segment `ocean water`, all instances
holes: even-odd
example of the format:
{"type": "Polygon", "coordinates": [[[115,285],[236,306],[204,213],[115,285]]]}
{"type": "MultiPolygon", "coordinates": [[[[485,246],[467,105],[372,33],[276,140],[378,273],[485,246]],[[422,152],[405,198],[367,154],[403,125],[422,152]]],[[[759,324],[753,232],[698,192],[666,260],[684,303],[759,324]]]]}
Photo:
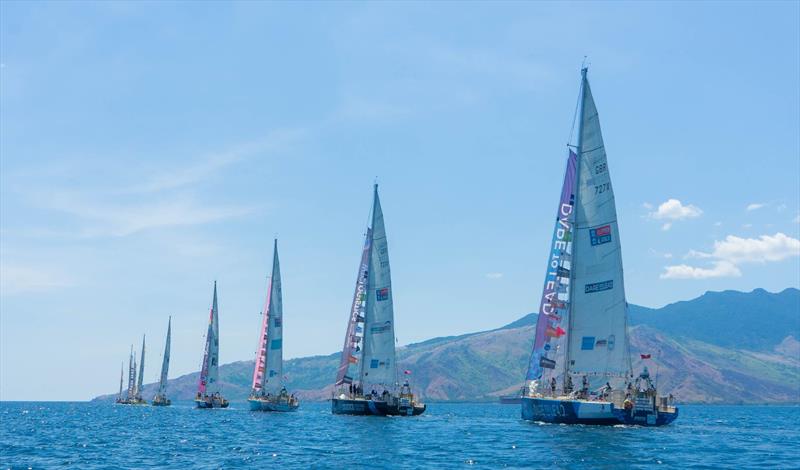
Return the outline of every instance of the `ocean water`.
{"type": "Polygon", "coordinates": [[[798,468],[800,464],[800,406],[684,406],[676,423],[659,428],[550,425],[521,421],[518,405],[431,403],[425,415],[413,418],[332,416],[329,403],[303,403],[296,414],[248,412],[246,403],[234,403],[226,410],[196,410],[189,401],[164,408],[123,406],[95,403],[0,402],[0,467],[5,468],[137,468],[153,467],[183,469],[250,468],[367,468],[462,468],[466,467],[547,468],[643,468],[656,467],[755,468],[798,468]]]}

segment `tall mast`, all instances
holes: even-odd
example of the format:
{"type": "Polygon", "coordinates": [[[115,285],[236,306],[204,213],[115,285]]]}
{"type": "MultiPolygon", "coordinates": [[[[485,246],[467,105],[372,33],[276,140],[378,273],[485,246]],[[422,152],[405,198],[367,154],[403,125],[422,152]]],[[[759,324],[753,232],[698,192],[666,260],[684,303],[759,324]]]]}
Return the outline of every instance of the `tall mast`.
{"type": "MultiPolygon", "coordinates": [[[[570,351],[571,337],[573,330],[573,317],[572,313],[573,307],[574,276],[576,263],[576,249],[573,248],[571,260],[571,270],[569,287],[568,304],[568,326],[564,341],[565,350],[564,371],[563,380],[565,385],[569,375],[570,351]]],[[[578,120],[578,130],[576,144],[576,172],[577,178],[580,178],[581,170],[582,153],[584,122],[585,102],[585,95],[587,80],[588,67],[582,67],[581,74],[580,106],[578,120]]],[[[575,202],[576,208],[581,198],[581,184],[576,184],[574,189],[575,193],[575,202]]],[[[573,228],[573,233],[577,233],[577,219],[573,228]]],[[[575,240],[574,234],[572,239],[575,240]]]]}

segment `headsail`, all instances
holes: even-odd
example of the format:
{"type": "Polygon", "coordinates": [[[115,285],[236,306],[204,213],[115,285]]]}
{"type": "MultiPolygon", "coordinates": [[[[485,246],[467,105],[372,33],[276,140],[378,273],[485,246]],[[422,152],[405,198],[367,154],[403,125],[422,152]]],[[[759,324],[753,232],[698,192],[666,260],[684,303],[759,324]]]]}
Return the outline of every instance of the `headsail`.
{"type": "Polygon", "coordinates": [[[219,337],[217,293],[216,280],[214,286],[213,300],[209,318],[209,323],[206,337],[206,341],[204,357],[200,375],[198,391],[204,395],[212,395],[219,392],[218,373],[219,345],[219,337]]]}
{"type": "Polygon", "coordinates": [[[335,385],[349,384],[353,382],[353,375],[350,371],[353,364],[360,369],[358,365],[360,358],[361,347],[364,335],[364,329],[367,281],[372,238],[372,229],[368,228],[365,238],[360,265],[358,271],[357,280],[341,357],[336,379],[335,385]]]}
{"type": "Polygon", "coordinates": [[[265,304],[262,310],[262,321],[260,329],[254,364],[254,369],[251,389],[251,393],[256,394],[260,393],[263,388],[263,379],[266,373],[266,364],[268,337],[269,312],[272,287],[272,278],[269,277],[267,283],[267,291],[265,304]]]}
{"type": "Polygon", "coordinates": [[[283,323],[281,279],[277,245],[277,240],[274,241],[274,249],[272,275],[270,279],[270,290],[268,308],[265,313],[267,322],[267,338],[265,346],[265,372],[262,377],[262,391],[274,394],[280,391],[282,384],[282,333],[283,323]]]}
{"type": "Polygon", "coordinates": [[[169,363],[170,359],[171,333],[171,315],[168,321],[168,328],[164,353],[159,384],[158,395],[163,397],[166,393],[166,389],[168,376],[169,363]]]}
{"type": "Polygon", "coordinates": [[[542,380],[544,371],[556,369],[558,357],[563,356],[565,348],[563,339],[567,325],[566,318],[568,314],[572,250],[572,231],[574,216],[576,163],[577,155],[570,150],[568,158],[555,224],[542,294],[539,309],[533,350],[530,360],[526,378],[528,382],[542,380]]]}
{"type": "Polygon", "coordinates": [[[138,378],[135,396],[140,399],[143,391],[143,376],[145,360],[145,336],[143,335],[142,349],[141,354],[141,358],[139,366],[139,371],[138,378]]]}
{"type": "Polygon", "coordinates": [[[622,260],[615,202],[597,111],[586,75],[586,69],[582,69],[582,99],[578,141],[577,187],[572,282],[572,292],[568,338],[567,370],[572,374],[587,375],[593,389],[613,378],[624,378],[630,374],[631,368],[626,335],[627,307],[624,290],[622,260]]]}
{"type": "Polygon", "coordinates": [[[374,187],[374,196],[372,216],[372,239],[370,249],[365,316],[364,347],[363,357],[360,369],[362,384],[376,384],[388,388],[394,387],[397,382],[397,372],[395,360],[395,344],[393,302],[387,240],[377,183],[374,187]]]}

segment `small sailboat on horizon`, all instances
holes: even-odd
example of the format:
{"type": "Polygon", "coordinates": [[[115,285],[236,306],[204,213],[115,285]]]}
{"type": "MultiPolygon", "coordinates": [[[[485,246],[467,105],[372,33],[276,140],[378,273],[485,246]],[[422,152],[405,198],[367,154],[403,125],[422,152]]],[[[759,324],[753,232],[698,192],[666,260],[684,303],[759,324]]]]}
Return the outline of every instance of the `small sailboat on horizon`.
{"type": "Polygon", "coordinates": [[[132,344],[129,359],[129,366],[128,387],[126,395],[123,399],[122,395],[122,379],[120,382],[120,392],[116,402],[117,404],[132,405],[145,405],[148,403],[142,397],[145,350],[145,337],[143,336],[141,359],[139,366],[139,371],[137,376],[137,364],[132,344]]]}
{"type": "Polygon", "coordinates": [[[367,230],[343,347],[332,399],[332,413],[355,415],[394,415],[409,416],[422,414],[426,409],[426,405],[416,400],[407,379],[401,386],[398,381],[395,344],[393,299],[387,241],[383,215],[378,194],[378,185],[374,184],[371,224],[367,230]]]}
{"type": "Polygon", "coordinates": [[[209,323],[206,338],[203,361],[198,382],[198,389],[195,399],[195,403],[198,408],[208,409],[215,408],[227,408],[230,404],[221,394],[219,380],[219,335],[217,289],[215,280],[212,305],[209,316],[209,323]]]}
{"type": "Polygon", "coordinates": [[[160,377],[159,386],[157,393],[152,402],[152,406],[171,406],[171,400],[166,396],[166,392],[168,373],[170,358],[171,330],[171,315],[168,321],[168,327],[160,377]]]}
{"type": "Polygon", "coordinates": [[[534,342],[521,401],[522,419],[549,423],[658,426],[671,423],[678,417],[678,410],[667,397],[659,397],[646,366],[638,377],[634,378],[627,331],[627,303],[625,298],[621,249],[615,203],[597,111],[587,77],[587,68],[582,68],[582,75],[577,140],[574,151],[570,147],[538,315],[534,342]]]}
{"type": "Polygon", "coordinates": [[[283,384],[283,360],[282,356],[283,334],[283,316],[282,287],[277,245],[277,238],[274,242],[272,273],[268,281],[267,293],[259,336],[254,368],[251,392],[248,401],[251,411],[272,411],[283,412],[296,411],[299,406],[299,402],[294,396],[289,394],[283,384]]]}

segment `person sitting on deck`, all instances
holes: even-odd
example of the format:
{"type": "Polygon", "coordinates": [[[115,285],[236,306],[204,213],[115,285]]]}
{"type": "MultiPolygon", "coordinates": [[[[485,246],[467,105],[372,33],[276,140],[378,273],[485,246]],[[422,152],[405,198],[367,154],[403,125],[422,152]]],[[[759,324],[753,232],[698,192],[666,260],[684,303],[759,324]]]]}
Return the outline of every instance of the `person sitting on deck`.
{"type": "Polygon", "coordinates": [[[557,385],[555,377],[552,377],[550,383],[551,392],[553,397],[557,396],[556,395],[556,387],[557,385]]]}
{"type": "Polygon", "coordinates": [[[385,389],[384,390],[382,394],[382,397],[383,401],[388,401],[389,393],[389,391],[385,389]]]}
{"type": "Polygon", "coordinates": [[[565,387],[564,391],[566,395],[570,395],[573,391],[574,388],[573,383],[571,376],[572,375],[567,375],[565,387]]]}
{"type": "Polygon", "coordinates": [[[588,397],[589,387],[589,383],[588,379],[586,375],[585,374],[582,378],[582,387],[580,391],[580,393],[581,397],[586,398],[588,397]]]}

